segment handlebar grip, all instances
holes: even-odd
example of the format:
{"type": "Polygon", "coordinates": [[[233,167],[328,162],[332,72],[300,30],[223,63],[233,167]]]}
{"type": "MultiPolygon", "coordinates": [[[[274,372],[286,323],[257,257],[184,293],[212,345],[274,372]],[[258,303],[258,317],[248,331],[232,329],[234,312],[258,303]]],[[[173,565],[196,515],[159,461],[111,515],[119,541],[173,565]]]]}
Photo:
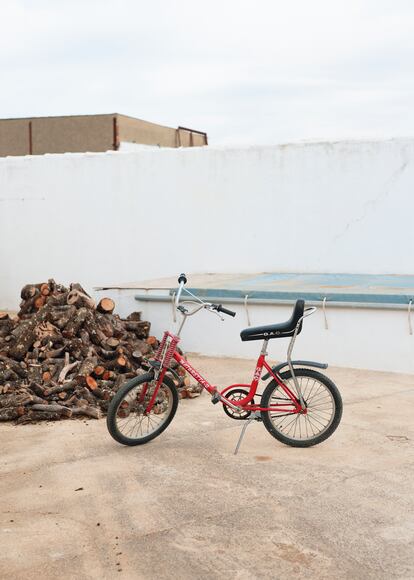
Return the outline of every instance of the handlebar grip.
{"type": "Polygon", "coordinates": [[[235,312],[228,309],[222,307],[222,305],[218,305],[217,307],[217,311],[228,315],[234,317],[236,316],[236,314],[235,312]]]}
{"type": "Polygon", "coordinates": [[[178,283],[181,284],[183,282],[185,284],[187,283],[187,279],[185,274],[183,273],[182,272],[178,278],[178,283]]]}

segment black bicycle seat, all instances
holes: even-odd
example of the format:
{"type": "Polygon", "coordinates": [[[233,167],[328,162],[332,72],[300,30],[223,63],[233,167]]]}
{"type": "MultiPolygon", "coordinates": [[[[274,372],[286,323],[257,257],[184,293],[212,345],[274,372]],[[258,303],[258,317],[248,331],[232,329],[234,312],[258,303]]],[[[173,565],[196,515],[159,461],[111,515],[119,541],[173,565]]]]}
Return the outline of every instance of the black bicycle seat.
{"type": "MultiPolygon", "coordinates": [[[[282,323],[248,328],[241,331],[240,336],[242,341],[247,341],[289,337],[293,336],[298,322],[304,313],[305,301],[301,299],[298,299],[295,304],[292,316],[288,321],[282,323]]],[[[301,333],[303,320],[298,328],[298,334],[301,333]]]]}

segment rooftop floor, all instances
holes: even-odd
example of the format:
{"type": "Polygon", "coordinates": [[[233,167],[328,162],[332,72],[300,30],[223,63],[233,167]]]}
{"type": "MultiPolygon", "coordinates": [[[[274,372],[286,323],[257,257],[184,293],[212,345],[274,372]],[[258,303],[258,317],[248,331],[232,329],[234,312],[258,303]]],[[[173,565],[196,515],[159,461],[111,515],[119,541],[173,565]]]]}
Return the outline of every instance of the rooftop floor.
{"type": "MultiPolygon", "coordinates": [[[[119,446],[107,434],[105,421],[75,421],[26,426],[0,425],[2,447],[0,489],[1,536],[0,577],[98,579],[124,578],[129,579],[252,579],[256,578],[367,579],[413,578],[414,504],[412,485],[414,478],[413,426],[414,389],[412,376],[334,368],[327,370],[342,392],[345,412],[337,432],[323,444],[309,449],[295,449],[283,445],[269,435],[261,424],[250,425],[238,456],[232,455],[242,424],[227,417],[218,405],[212,406],[206,393],[194,401],[181,400],[176,417],[165,433],[148,445],[130,448],[119,446]]],[[[250,378],[253,367],[252,361],[195,357],[189,359],[211,380],[221,385],[250,378]]]]}

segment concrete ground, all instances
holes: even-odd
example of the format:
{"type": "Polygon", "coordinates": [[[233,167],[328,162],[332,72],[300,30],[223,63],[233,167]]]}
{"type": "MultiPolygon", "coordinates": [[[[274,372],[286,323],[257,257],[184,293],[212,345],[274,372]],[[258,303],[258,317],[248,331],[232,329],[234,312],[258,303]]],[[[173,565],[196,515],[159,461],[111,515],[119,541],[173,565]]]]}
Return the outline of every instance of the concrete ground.
{"type": "MultiPolygon", "coordinates": [[[[414,579],[414,461],[413,446],[414,376],[333,368],[327,370],[341,390],[345,404],[342,423],[334,435],[321,445],[304,450],[287,447],[271,437],[260,423],[250,426],[238,457],[232,454],[242,425],[226,416],[218,405],[212,406],[207,395],[180,403],[176,418],[164,434],[147,445],[131,448],[120,446],[109,437],[104,421],[72,421],[16,427],[10,424],[0,424],[1,455],[0,500],[0,579],[109,579],[120,577],[131,579],[246,579],[263,578],[372,579],[414,579]]],[[[191,357],[196,366],[219,385],[247,380],[253,368],[251,361],[191,357]]]]}

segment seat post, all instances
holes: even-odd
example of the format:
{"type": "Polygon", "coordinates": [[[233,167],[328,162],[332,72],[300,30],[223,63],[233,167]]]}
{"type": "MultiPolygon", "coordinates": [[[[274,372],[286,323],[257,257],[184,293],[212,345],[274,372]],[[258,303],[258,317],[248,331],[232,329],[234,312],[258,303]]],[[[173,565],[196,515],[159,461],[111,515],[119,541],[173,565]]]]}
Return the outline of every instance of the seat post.
{"type": "Polygon", "coordinates": [[[261,355],[265,355],[269,354],[267,352],[268,340],[270,339],[264,339],[261,350],[261,355]]]}

